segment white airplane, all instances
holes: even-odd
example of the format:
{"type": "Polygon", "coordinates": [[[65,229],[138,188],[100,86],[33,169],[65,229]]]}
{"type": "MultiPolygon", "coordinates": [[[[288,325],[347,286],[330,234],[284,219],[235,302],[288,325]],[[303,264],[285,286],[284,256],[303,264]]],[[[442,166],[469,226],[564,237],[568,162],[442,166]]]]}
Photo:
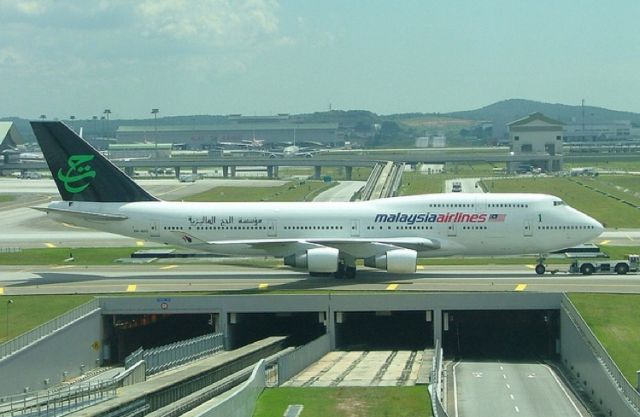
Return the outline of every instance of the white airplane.
{"type": "Polygon", "coordinates": [[[61,122],[37,121],[31,123],[63,200],[39,208],[58,221],[151,241],[233,256],[271,256],[284,258],[285,264],[305,269],[312,275],[333,273],[337,277],[355,278],[356,260],[363,259],[366,266],[394,273],[412,273],[416,271],[417,258],[456,255],[484,256],[526,254],[537,254],[541,256],[536,269],[537,274],[545,273],[542,255],[589,241],[601,234],[603,227],[598,221],[570,207],[557,197],[543,194],[433,194],[344,203],[280,202],[185,203],[161,201],[151,195],[61,122]]]}

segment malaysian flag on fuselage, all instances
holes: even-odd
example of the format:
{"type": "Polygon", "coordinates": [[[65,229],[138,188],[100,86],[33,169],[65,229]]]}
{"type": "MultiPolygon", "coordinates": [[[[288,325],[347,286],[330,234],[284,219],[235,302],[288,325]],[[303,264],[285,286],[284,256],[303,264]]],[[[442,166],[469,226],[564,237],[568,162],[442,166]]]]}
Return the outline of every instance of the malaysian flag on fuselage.
{"type": "Polygon", "coordinates": [[[504,222],[506,217],[506,214],[490,214],[488,218],[488,221],[491,222],[504,222]]]}

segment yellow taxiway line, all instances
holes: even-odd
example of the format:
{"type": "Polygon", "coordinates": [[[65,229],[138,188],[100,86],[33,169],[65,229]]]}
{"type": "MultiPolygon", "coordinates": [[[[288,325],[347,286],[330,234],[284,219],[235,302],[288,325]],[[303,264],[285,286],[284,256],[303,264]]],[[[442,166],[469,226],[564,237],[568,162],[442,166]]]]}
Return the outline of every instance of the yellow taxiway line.
{"type": "Polygon", "coordinates": [[[172,269],[177,267],[179,265],[171,264],[173,265],[169,265],[161,267],[158,269],[165,270],[172,269]]]}
{"type": "Polygon", "coordinates": [[[525,284],[519,284],[515,287],[515,291],[524,291],[527,287],[529,285],[525,284]]]}
{"type": "Polygon", "coordinates": [[[138,286],[134,284],[130,284],[130,286],[129,284],[126,290],[128,292],[136,292],[137,287],[138,286]]]}
{"type": "Polygon", "coordinates": [[[266,290],[269,286],[269,284],[267,283],[260,283],[258,287],[261,290],[266,290]]]}
{"type": "Polygon", "coordinates": [[[44,243],[46,247],[47,246],[49,248],[56,248],[57,246],[55,244],[51,243],[44,243]]]}
{"type": "Polygon", "coordinates": [[[400,284],[394,283],[393,284],[389,284],[386,288],[386,290],[393,291],[397,289],[399,285],[400,284]]]}

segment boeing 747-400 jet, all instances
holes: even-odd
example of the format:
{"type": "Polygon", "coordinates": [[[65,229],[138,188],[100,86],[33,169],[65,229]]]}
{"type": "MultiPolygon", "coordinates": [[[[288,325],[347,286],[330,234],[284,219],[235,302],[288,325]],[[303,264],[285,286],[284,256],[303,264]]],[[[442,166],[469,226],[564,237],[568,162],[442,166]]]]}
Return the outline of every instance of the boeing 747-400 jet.
{"type": "MultiPolygon", "coordinates": [[[[146,240],[231,256],[270,256],[283,258],[286,265],[305,269],[312,275],[332,273],[337,277],[356,277],[356,260],[363,259],[366,266],[394,273],[412,273],[416,271],[417,258],[456,255],[482,256],[532,254],[542,255],[594,239],[604,230],[599,222],[566,204],[556,196],[540,194],[434,194],[389,198],[370,201],[336,203],[302,202],[246,202],[206,203],[161,201],[148,193],[62,122],[33,121],[32,126],[63,200],[39,208],[58,221],[146,240]]],[[[537,274],[546,272],[541,260],[536,267],[537,274]]]]}

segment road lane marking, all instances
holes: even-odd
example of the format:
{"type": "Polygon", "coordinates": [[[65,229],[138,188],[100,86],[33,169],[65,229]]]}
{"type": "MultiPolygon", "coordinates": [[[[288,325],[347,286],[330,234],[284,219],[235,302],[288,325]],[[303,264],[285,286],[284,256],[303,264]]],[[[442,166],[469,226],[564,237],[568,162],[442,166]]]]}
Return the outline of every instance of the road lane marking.
{"type": "Polygon", "coordinates": [[[598,244],[604,245],[608,244],[610,241],[611,240],[604,240],[602,241],[598,244]]]}
{"type": "Polygon", "coordinates": [[[505,379],[506,381],[507,377],[506,374],[503,374],[503,379],[505,379]]]}
{"type": "Polygon", "coordinates": [[[525,266],[530,269],[535,269],[536,265],[533,265],[529,264],[525,266]]]}
{"type": "Polygon", "coordinates": [[[137,286],[136,284],[132,284],[128,285],[128,286],[126,290],[126,292],[136,292],[137,286]]]}
{"type": "Polygon", "coordinates": [[[529,285],[525,284],[519,284],[515,287],[515,291],[524,291],[527,287],[529,285]]]}
{"type": "Polygon", "coordinates": [[[519,413],[520,411],[518,407],[518,406],[513,407],[515,408],[515,411],[519,413]]]}
{"type": "Polygon", "coordinates": [[[510,396],[511,400],[515,400],[515,398],[513,394],[510,394],[510,396]]]}
{"type": "Polygon", "coordinates": [[[178,265],[173,264],[171,265],[164,266],[159,269],[163,270],[166,270],[176,268],[178,265]]]}
{"type": "Polygon", "coordinates": [[[634,242],[635,242],[635,238],[634,240],[629,234],[625,233],[625,236],[630,240],[634,242]]]}
{"type": "Polygon", "coordinates": [[[4,293],[4,288],[2,287],[0,287],[0,295],[3,295],[4,293]]]}
{"type": "Polygon", "coordinates": [[[57,246],[55,244],[51,243],[44,242],[46,243],[43,244],[49,248],[56,248],[57,246]]]}
{"type": "Polygon", "coordinates": [[[400,284],[393,283],[395,284],[389,284],[386,288],[386,290],[393,291],[397,289],[399,285],[400,284]]]}
{"type": "Polygon", "coordinates": [[[75,265],[58,265],[60,266],[54,266],[50,268],[52,269],[66,269],[75,267],[75,265]]]}
{"type": "Polygon", "coordinates": [[[136,246],[140,247],[144,246],[144,241],[136,241],[136,246]]]}
{"type": "Polygon", "coordinates": [[[506,384],[507,389],[511,389],[511,388],[510,384],[506,384]]]}
{"type": "Polygon", "coordinates": [[[504,370],[503,366],[500,366],[500,370],[503,371],[504,370]]]}
{"type": "Polygon", "coordinates": [[[259,289],[264,290],[268,288],[269,286],[269,284],[267,283],[260,283],[258,287],[259,289]]]}

